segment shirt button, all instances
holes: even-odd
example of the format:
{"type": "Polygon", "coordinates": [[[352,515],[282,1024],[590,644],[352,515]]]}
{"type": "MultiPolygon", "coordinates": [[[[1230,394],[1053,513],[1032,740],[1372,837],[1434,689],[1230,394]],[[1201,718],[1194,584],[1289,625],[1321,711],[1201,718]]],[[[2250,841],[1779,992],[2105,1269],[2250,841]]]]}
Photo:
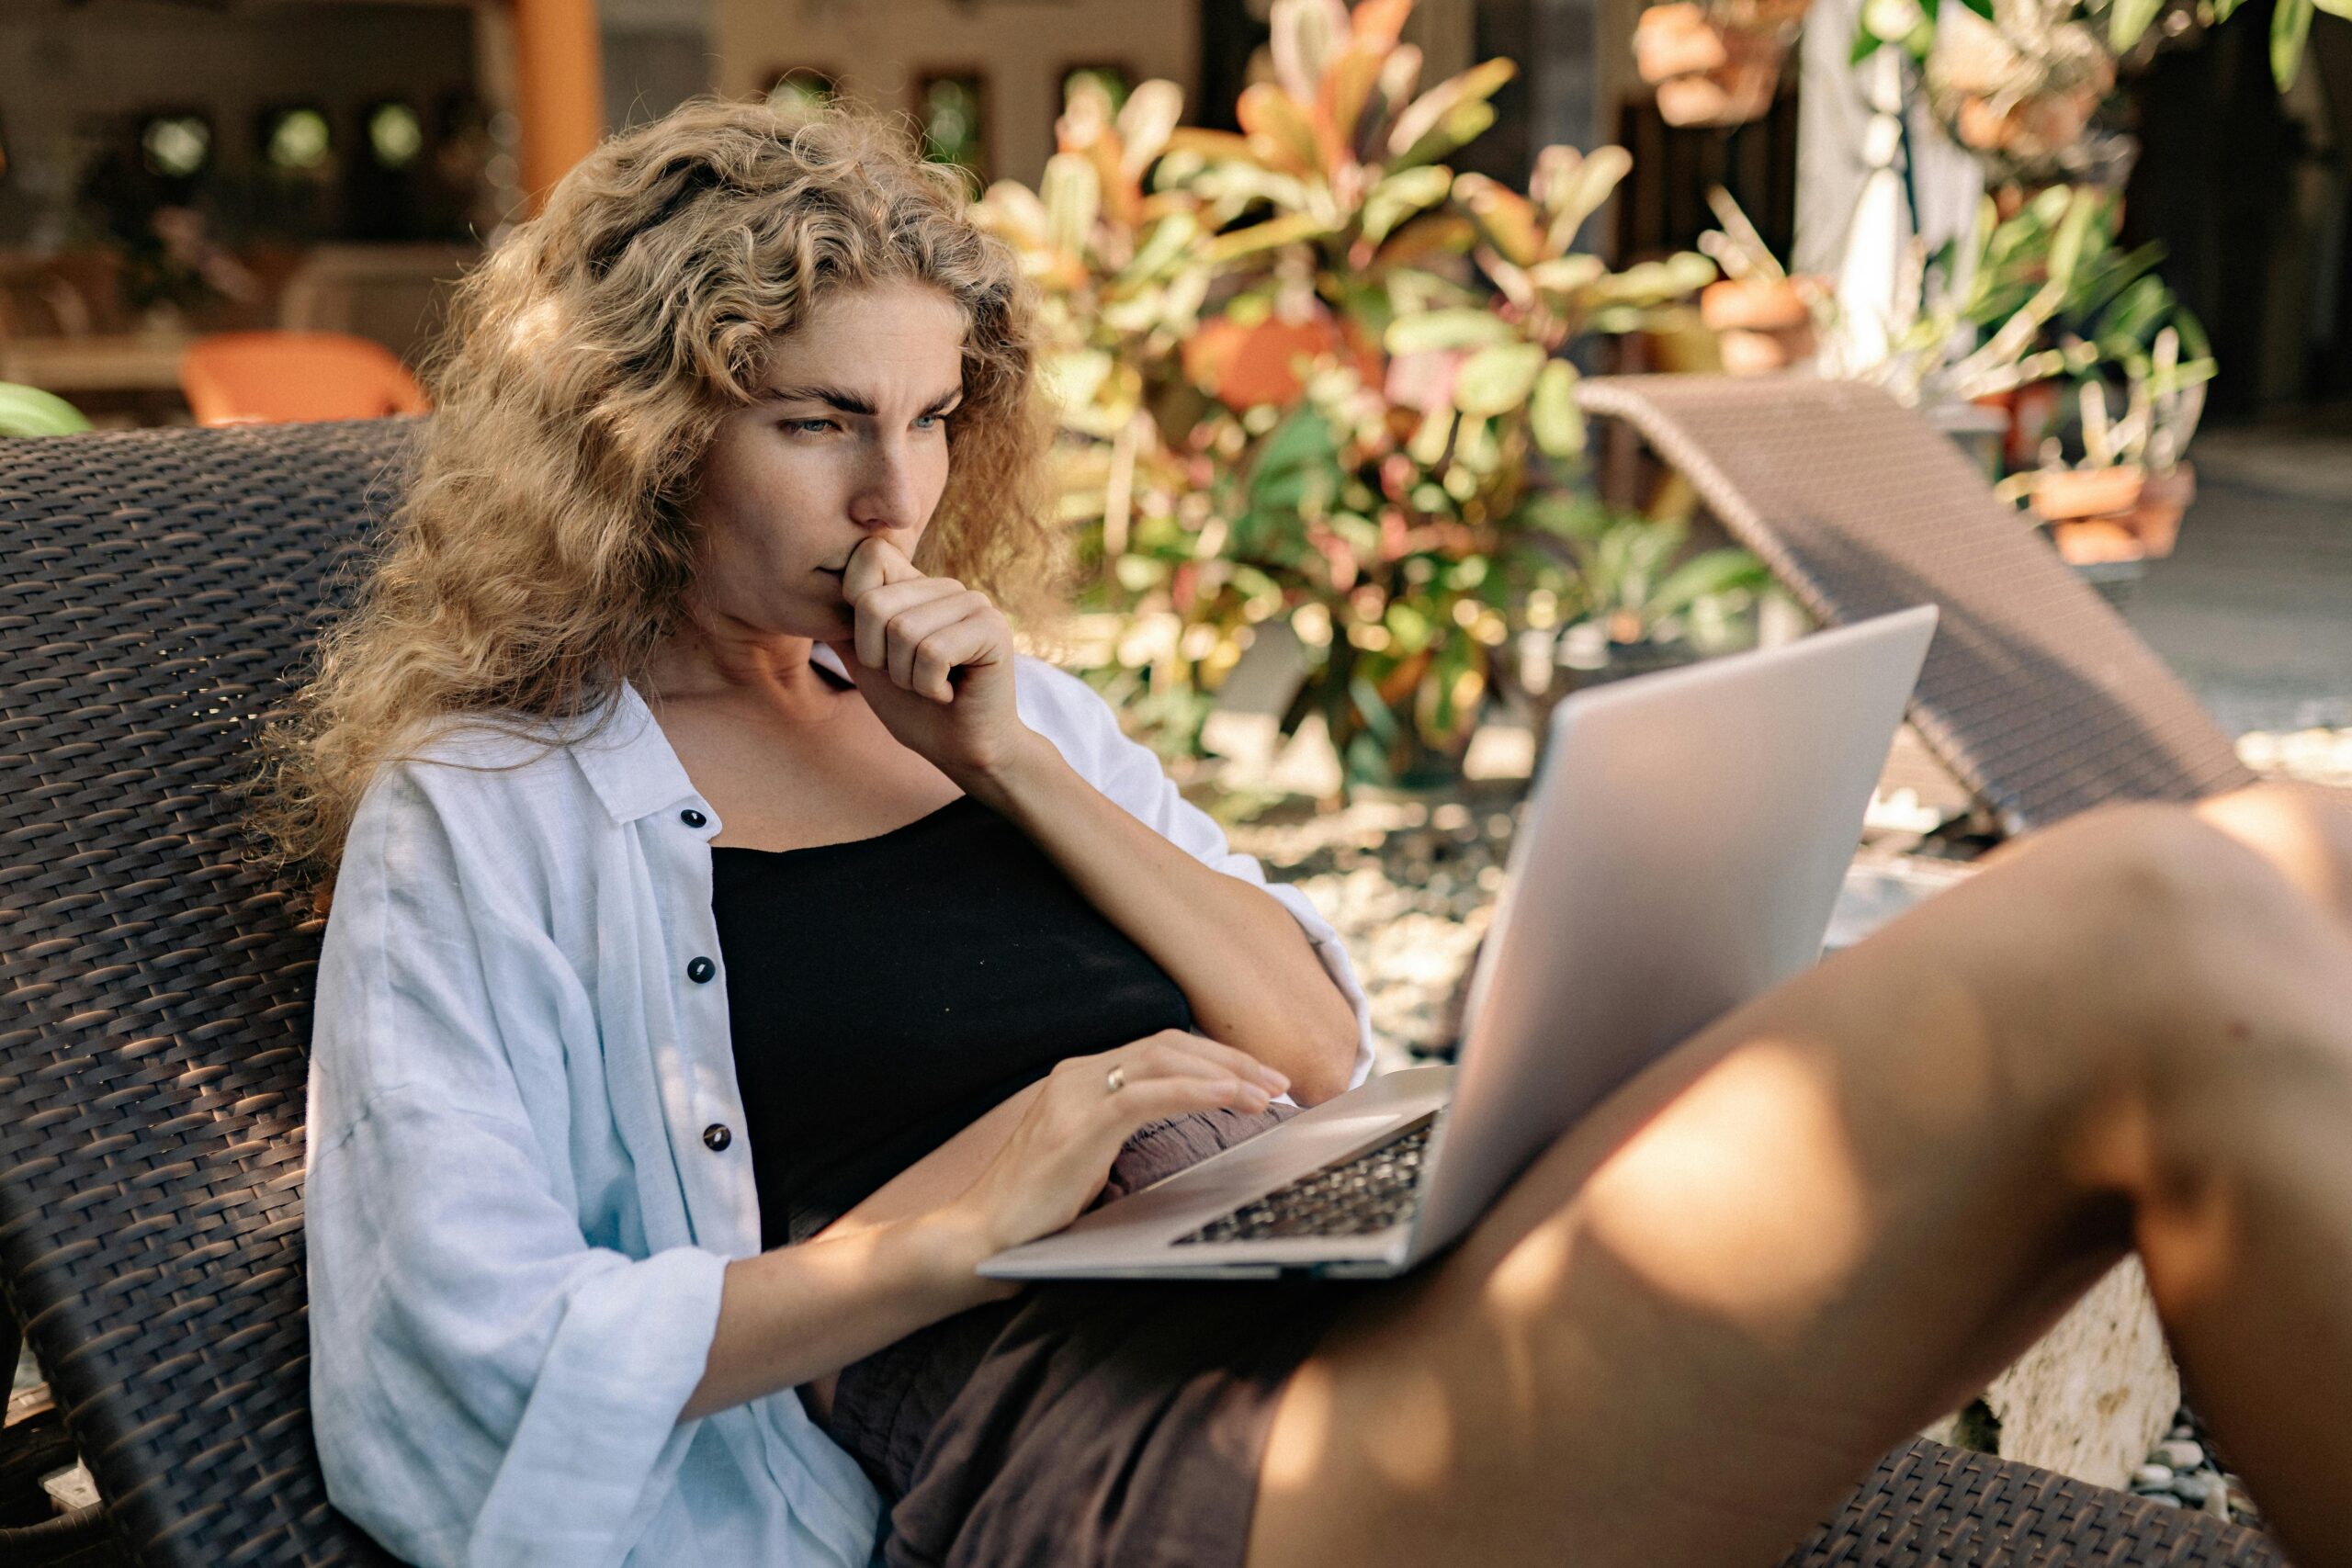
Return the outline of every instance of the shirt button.
{"type": "Polygon", "coordinates": [[[706,956],[697,956],[691,961],[686,968],[687,978],[695,983],[706,983],[712,979],[716,972],[716,967],[712,961],[706,956]]]}
{"type": "Polygon", "coordinates": [[[705,1129],[702,1136],[707,1147],[714,1152],[722,1152],[729,1147],[731,1142],[731,1134],[729,1128],[721,1123],[713,1123],[705,1129]]]}
{"type": "Polygon", "coordinates": [[[684,824],[691,829],[700,829],[707,824],[707,817],[697,809],[690,807],[681,810],[680,818],[684,824]]]}

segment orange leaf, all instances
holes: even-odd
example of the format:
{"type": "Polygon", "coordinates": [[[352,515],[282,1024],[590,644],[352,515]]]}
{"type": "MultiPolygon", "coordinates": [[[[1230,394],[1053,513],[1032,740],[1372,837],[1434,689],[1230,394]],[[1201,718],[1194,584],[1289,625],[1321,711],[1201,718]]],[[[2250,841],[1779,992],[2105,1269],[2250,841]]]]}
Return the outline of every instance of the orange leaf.
{"type": "Polygon", "coordinates": [[[1258,83],[1244,90],[1237,104],[1238,118],[1248,137],[1250,148],[1267,165],[1300,175],[1321,174],[1321,149],[1312,123],[1296,102],[1272,83],[1258,83]]]}
{"type": "Polygon", "coordinates": [[[1359,124],[1382,66],[1380,56],[1359,46],[1343,53],[1324,78],[1317,97],[1318,107],[1334,130],[1338,147],[1354,157],[1355,149],[1363,145],[1359,124]]]}
{"type": "Polygon", "coordinates": [[[1413,8],[1416,0],[1363,0],[1354,9],[1351,17],[1352,33],[1359,45],[1384,51],[1396,46],[1404,22],[1413,8]]]}
{"type": "Polygon", "coordinates": [[[1457,175],[1452,188],[1455,198],[1467,208],[1495,250],[1515,265],[1523,268],[1541,259],[1544,239],[1533,207],[1523,197],[1487,176],[1473,173],[1457,175]]]}
{"type": "Polygon", "coordinates": [[[1170,134],[1166,151],[1192,152],[1211,163],[1238,162],[1255,164],[1261,161],[1248,138],[1235,132],[1179,125],[1170,134]]]}

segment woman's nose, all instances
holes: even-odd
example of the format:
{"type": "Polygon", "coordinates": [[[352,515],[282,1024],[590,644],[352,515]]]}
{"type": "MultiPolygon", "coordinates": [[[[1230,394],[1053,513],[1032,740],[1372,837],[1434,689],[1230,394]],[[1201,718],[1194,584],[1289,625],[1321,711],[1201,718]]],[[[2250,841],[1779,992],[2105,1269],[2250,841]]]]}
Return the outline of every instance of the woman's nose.
{"type": "Polygon", "coordinates": [[[904,443],[886,440],[875,443],[869,450],[852,497],[850,512],[853,521],[872,532],[887,532],[910,528],[922,523],[920,496],[910,452],[904,443]]]}

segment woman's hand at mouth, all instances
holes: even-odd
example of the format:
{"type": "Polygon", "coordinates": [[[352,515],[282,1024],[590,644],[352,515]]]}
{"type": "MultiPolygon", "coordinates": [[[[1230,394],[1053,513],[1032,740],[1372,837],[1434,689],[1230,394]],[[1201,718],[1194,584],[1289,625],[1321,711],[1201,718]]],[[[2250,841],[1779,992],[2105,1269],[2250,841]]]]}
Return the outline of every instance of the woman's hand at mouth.
{"type": "Polygon", "coordinates": [[[878,536],[865,540],[850,557],[842,579],[842,592],[854,614],[854,638],[830,642],[876,716],[895,738],[973,794],[1016,756],[1034,736],[1020,720],[1015,705],[1015,651],[1009,624],[988,596],[953,579],[924,575],[890,542],[878,536]]]}

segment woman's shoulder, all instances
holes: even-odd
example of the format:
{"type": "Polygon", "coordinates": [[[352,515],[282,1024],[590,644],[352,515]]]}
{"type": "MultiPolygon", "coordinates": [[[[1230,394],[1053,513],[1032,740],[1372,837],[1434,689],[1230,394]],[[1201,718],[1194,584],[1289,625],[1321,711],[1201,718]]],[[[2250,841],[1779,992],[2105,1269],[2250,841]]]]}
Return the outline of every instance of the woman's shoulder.
{"type": "Polygon", "coordinates": [[[540,838],[546,829],[581,817],[597,805],[597,797],[574,752],[581,747],[594,744],[599,731],[582,723],[565,725],[519,712],[485,711],[440,716],[416,726],[379,768],[358,804],[359,818],[403,819],[429,816],[451,837],[488,836],[511,847],[540,838]]]}

